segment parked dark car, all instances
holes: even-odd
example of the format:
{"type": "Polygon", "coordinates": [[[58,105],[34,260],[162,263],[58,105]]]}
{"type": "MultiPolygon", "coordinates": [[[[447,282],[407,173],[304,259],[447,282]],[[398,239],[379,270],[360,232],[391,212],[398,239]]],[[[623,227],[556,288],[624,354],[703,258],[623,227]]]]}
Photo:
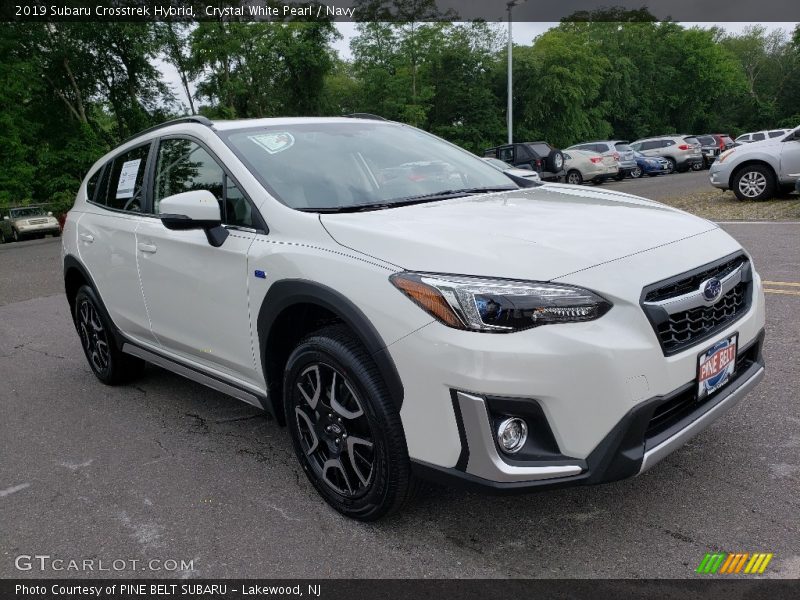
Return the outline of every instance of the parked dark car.
{"type": "Polygon", "coordinates": [[[565,161],[563,153],[558,149],[543,141],[523,142],[510,144],[489,148],[484,151],[484,157],[491,158],[496,158],[518,168],[531,169],[537,172],[542,180],[549,181],[563,181],[565,177],[564,165],[565,161]]]}
{"type": "Polygon", "coordinates": [[[703,166],[708,169],[720,154],[726,150],[735,146],[735,142],[727,134],[704,134],[695,136],[701,145],[701,150],[703,157],[703,166]]]}

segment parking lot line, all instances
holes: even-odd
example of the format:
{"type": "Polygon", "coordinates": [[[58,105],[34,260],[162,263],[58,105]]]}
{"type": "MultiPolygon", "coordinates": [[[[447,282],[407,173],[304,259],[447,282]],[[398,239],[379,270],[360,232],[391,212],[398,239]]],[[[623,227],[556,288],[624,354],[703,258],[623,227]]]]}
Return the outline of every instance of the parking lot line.
{"type": "Polygon", "coordinates": [[[791,287],[800,287],[800,283],[796,282],[786,282],[766,281],[761,281],[765,285],[772,285],[782,287],[788,286],[791,287]]]}
{"type": "Polygon", "coordinates": [[[769,289],[764,288],[764,292],[767,293],[779,294],[788,295],[793,295],[800,296],[800,291],[789,290],[769,289]]]}

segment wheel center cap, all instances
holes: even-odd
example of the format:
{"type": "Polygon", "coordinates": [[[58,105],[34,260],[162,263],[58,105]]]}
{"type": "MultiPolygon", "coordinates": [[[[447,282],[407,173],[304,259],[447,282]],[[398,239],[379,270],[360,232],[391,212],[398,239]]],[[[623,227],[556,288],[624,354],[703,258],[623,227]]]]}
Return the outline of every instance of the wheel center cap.
{"type": "Polygon", "coordinates": [[[343,429],[337,424],[335,423],[331,423],[327,428],[326,426],[326,431],[330,434],[337,436],[341,435],[343,433],[343,429]]]}

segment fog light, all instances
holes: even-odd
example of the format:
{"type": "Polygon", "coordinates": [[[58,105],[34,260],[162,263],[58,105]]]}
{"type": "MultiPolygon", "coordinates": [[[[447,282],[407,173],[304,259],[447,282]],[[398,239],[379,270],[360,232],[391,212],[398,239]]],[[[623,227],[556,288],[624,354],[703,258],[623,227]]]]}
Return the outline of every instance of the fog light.
{"type": "Polygon", "coordinates": [[[497,439],[500,447],[505,453],[513,454],[519,451],[525,444],[527,437],[527,425],[524,420],[516,417],[512,417],[504,420],[500,423],[497,429],[497,439]]]}

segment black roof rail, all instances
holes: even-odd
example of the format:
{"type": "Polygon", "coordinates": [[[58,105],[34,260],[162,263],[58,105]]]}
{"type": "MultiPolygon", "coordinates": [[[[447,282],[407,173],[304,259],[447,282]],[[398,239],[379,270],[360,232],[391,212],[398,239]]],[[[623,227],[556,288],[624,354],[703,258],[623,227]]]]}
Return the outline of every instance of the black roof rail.
{"type": "Polygon", "coordinates": [[[344,116],[348,118],[353,118],[366,119],[373,120],[386,121],[387,119],[383,117],[369,113],[353,113],[344,116]]]}
{"type": "Polygon", "coordinates": [[[154,126],[145,129],[131,136],[118,145],[123,145],[128,142],[145,134],[171,125],[183,123],[198,123],[213,129],[213,122],[205,116],[199,115],[191,115],[170,120],[154,126]]]}

